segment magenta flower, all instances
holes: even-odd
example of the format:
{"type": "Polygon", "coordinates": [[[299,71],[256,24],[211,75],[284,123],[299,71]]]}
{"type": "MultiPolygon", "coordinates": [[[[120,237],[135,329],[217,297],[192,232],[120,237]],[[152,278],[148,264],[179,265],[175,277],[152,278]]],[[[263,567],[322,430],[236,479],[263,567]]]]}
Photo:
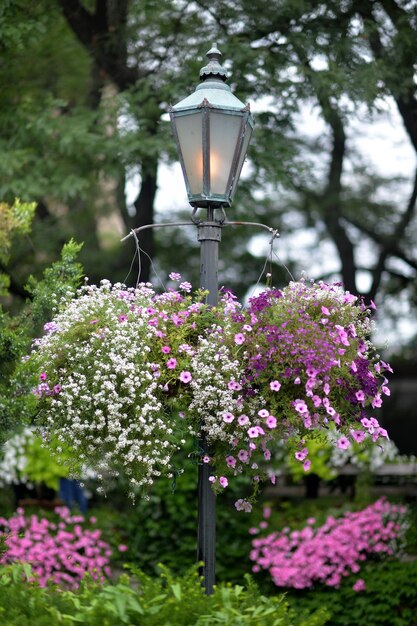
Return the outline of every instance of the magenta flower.
{"type": "Polygon", "coordinates": [[[324,306],[322,306],[321,309],[322,314],[327,315],[325,316],[330,316],[330,312],[328,308],[324,306]]]}
{"type": "Polygon", "coordinates": [[[207,464],[210,463],[210,457],[208,455],[204,455],[202,459],[203,463],[207,464]]]}
{"type": "Polygon", "coordinates": [[[171,352],[171,348],[168,346],[166,345],[162,347],[161,350],[164,354],[167,354],[171,352]]]}
{"type": "Polygon", "coordinates": [[[240,461],[245,462],[247,462],[249,459],[249,455],[248,451],[241,449],[240,451],[239,449],[238,455],[237,455],[240,461]]]}
{"type": "Polygon", "coordinates": [[[236,458],[230,455],[226,457],[226,462],[228,466],[234,468],[236,465],[236,458]]]}
{"type": "Polygon", "coordinates": [[[46,372],[41,372],[40,376],[39,374],[39,378],[41,381],[45,381],[47,379],[47,375],[46,372]]]}
{"type": "Polygon", "coordinates": [[[247,432],[249,437],[252,438],[257,438],[259,435],[258,427],[250,427],[247,432]]]}
{"type": "Polygon", "coordinates": [[[311,466],[311,461],[310,459],[306,459],[303,464],[303,469],[306,473],[307,472],[310,470],[311,466]]]}
{"type": "Polygon", "coordinates": [[[169,278],[174,281],[177,281],[181,279],[181,274],[180,274],[176,272],[172,272],[169,274],[169,278]]]}
{"type": "Polygon", "coordinates": [[[233,380],[228,383],[228,389],[230,390],[234,390],[238,391],[242,389],[242,387],[238,382],[233,380]]]}
{"type": "Polygon", "coordinates": [[[186,384],[190,382],[192,380],[192,376],[190,372],[188,371],[183,371],[180,373],[179,380],[182,382],[186,384]]]}
{"type": "Polygon", "coordinates": [[[280,390],[281,388],[281,384],[279,381],[275,380],[273,381],[271,381],[269,386],[272,391],[276,391],[276,392],[280,390]]]}
{"type": "Polygon", "coordinates": [[[121,552],[125,552],[128,551],[128,546],[125,545],[125,544],[121,544],[118,546],[118,550],[121,552]]]}
{"type": "Polygon", "coordinates": [[[225,412],[223,415],[223,421],[226,423],[232,423],[234,419],[234,415],[233,414],[229,412],[225,412]]]}
{"type": "Polygon", "coordinates": [[[304,460],[308,454],[308,448],[304,447],[302,450],[295,452],[295,458],[299,461],[304,461],[304,460]]]}
{"type": "Polygon", "coordinates": [[[191,291],[192,287],[191,283],[187,281],[183,281],[179,286],[179,289],[188,293],[191,291]]]}
{"type": "Polygon", "coordinates": [[[275,417],[271,415],[269,415],[266,420],[266,425],[271,429],[275,429],[277,425],[277,421],[275,417]]]}
{"type": "Polygon", "coordinates": [[[363,591],[366,589],[366,585],[363,579],[359,578],[354,584],[352,587],[352,588],[354,591],[359,592],[363,591]]]}
{"type": "Polygon", "coordinates": [[[61,392],[62,388],[60,384],[58,384],[54,386],[53,390],[55,394],[59,394],[61,392]]]}
{"type": "Polygon", "coordinates": [[[269,411],[265,409],[262,409],[258,411],[258,416],[262,418],[265,418],[269,416],[269,411]]]}
{"type": "Polygon", "coordinates": [[[242,511],[242,510],[249,513],[252,509],[252,505],[246,500],[244,499],[240,499],[235,502],[235,506],[238,511],[242,511]]]}
{"type": "MultiPolygon", "coordinates": [[[[175,358],[171,358],[167,360],[167,365],[166,365],[168,369],[175,369],[175,368],[177,364],[177,360],[175,358]]],[[[185,382],[184,380],[183,382],[185,382]]]]}
{"type": "Polygon", "coordinates": [[[340,449],[344,449],[344,450],[350,447],[351,443],[345,436],[341,436],[337,443],[337,447],[340,449]]]}
{"type": "Polygon", "coordinates": [[[350,433],[352,437],[357,443],[361,443],[365,439],[366,435],[364,431],[358,430],[351,430],[350,433]]]}
{"type": "Polygon", "coordinates": [[[308,413],[308,408],[304,400],[300,399],[296,399],[293,404],[295,410],[301,414],[306,413],[308,413]]]}
{"type": "Polygon", "coordinates": [[[359,402],[363,402],[365,399],[365,395],[363,391],[361,390],[360,390],[355,393],[356,398],[359,402]]]}
{"type": "Polygon", "coordinates": [[[127,322],[128,318],[127,315],[121,314],[123,315],[119,315],[118,319],[120,323],[124,323],[127,322]]]}
{"type": "Polygon", "coordinates": [[[234,340],[237,345],[242,345],[245,341],[245,335],[242,333],[238,333],[234,335],[234,340]]]}
{"type": "Polygon", "coordinates": [[[222,476],[221,476],[219,480],[220,485],[224,488],[226,488],[228,485],[228,481],[226,477],[222,476]]]}
{"type": "Polygon", "coordinates": [[[243,426],[249,423],[249,418],[247,415],[243,414],[238,417],[238,421],[239,425],[243,426]]]}

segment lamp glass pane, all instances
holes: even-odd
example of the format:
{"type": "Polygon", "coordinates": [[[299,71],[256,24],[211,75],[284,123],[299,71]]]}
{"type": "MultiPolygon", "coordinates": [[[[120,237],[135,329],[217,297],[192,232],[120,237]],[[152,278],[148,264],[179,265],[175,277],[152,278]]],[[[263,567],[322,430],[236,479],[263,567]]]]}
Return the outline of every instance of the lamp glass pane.
{"type": "Polygon", "coordinates": [[[232,191],[232,198],[235,191],[240,175],[241,171],[247,152],[252,133],[252,128],[249,123],[246,124],[245,135],[243,141],[236,171],[235,178],[233,182],[232,191]]]}
{"type": "Polygon", "coordinates": [[[226,194],[226,189],[236,147],[239,137],[239,133],[241,128],[242,116],[215,112],[210,111],[210,192],[213,194],[218,194],[222,195],[226,194]]]}
{"type": "Polygon", "coordinates": [[[203,188],[203,166],[202,143],[202,117],[201,112],[191,114],[175,116],[175,122],[182,155],[186,172],[185,173],[191,194],[198,194],[202,192],[203,188]]]}

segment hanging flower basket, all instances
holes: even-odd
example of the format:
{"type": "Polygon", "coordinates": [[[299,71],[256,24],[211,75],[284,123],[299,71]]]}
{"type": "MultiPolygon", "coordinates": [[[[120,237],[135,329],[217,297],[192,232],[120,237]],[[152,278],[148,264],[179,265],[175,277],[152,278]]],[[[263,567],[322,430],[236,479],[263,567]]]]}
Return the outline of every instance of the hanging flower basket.
{"type": "MultiPolygon", "coordinates": [[[[380,360],[370,340],[370,309],[359,299],[335,285],[295,282],[282,290],[269,290],[252,299],[245,311],[230,292],[223,292],[219,306],[211,310],[204,302],[204,293],[198,292],[192,297],[190,283],[182,282],[177,289],[158,295],[148,283],[133,289],[104,281],[98,286],[85,286],[71,302],[64,302],[54,320],[45,326],[46,334],[36,341],[31,358],[38,371],[39,424],[59,439],[64,449],[74,449],[74,469],[81,462],[128,476],[132,494],[151,485],[158,476],[173,476],[173,457],[190,436],[196,442],[204,433],[213,453],[198,460],[212,464],[217,470],[210,478],[217,493],[227,486],[230,479],[239,474],[249,474],[256,485],[264,474],[261,468],[271,457],[275,442],[285,440],[294,446],[295,457],[308,469],[307,449],[303,443],[317,431],[340,432],[336,445],[344,447],[370,436],[375,440],[388,436],[368,410],[381,406],[383,394],[389,394],[385,372],[391,368],[380,360]]],[[[241,499],[236,506],[248,511],[251,504],[241,499]]]]}

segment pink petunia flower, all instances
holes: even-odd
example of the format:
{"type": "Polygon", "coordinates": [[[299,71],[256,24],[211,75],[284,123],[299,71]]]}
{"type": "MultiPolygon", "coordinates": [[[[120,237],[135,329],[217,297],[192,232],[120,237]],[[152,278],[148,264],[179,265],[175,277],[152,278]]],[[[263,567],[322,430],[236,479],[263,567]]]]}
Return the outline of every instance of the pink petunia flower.
{"type": "Polygon", "coordinates": [[[192,376],[190,372],[188,371],[182,371],[179,376],[179,380],[182,382],[186,384],[190,382],[192,380],[192,376]]]}
{"type": "Polygon", "coordinates": [[[337,447],[340,449],[344,449],[344,450],[350,447],[351,443],[345,436],[343,436],[338,440],[337,445],[337,447]]]}
{"type": "Polygon", "coordinates": [[[357,580],[352,587],[353,590],[357,592],[360,592],[365,590],[366,589],[366,585],[363,579],[361,579],[361,578],[357,580]]]}
{"type": "Polygon", "coordinates": [[[240,461],[245,462],[247,462],[249,458],[249,454],[248,451],[241,449],[240,451],[239,449],[238,455],[237,455],[240,461]]]}
{"type": "MultiPolygon", "coordinates": [[[[177,360],[174,358],[170,358],[167,362],[166,366],[167,366],[168,369],[175,369],[175,368],[177,364],[177,360]]],[[[184,380],[183,382],[185,382],[184,380]]]]}
{"type": "Polygon", "coordinates": [[[352,437],[357,443],[361,443],[365,439],[366,435],[364,431],[360,430],[351,430],[350,433],[352,437]]]}
{"type": "Polygon", "coordinates": [[[365,395],[363,391],[361,390],[360,390],[355,393],[356,398],[358,401],[359,402],[363,402],[365,399],[365,395]]]}
{"type": "Polygon", "coordinates": [[[277,421],[275,417],[271,415],[269,415],[266,420],[266,424],[268,427],[268,428],[272,429],[276,428],[277,424],[277,421]]]}
{"type": "Polygon", "coordinates": [[[237,345],[242,345],[245,341],[245,335],[242,333],[238,333],[234,335],[234,340],[237,345]]]}
{"type": "Polygon", "coordinates": [[[299,461],[304,461],[308,454],[308,448],[303,448],[302,450],[295,452],[295,458],[299,461]]]}
{"type": "Polygon", "coordinates": [[[279,381],[275,380],[270,382],[270,389],[273,391],[279,391],[281,387],[281,383],[279,381]]]}

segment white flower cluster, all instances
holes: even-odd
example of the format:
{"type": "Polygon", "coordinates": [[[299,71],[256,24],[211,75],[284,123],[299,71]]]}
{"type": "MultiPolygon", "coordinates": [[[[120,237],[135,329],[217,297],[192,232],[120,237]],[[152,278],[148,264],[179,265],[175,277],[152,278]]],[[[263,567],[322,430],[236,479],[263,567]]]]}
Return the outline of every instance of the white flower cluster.
{"type": "Polygon", "coordinates": [[[209,442],[225,442],[231,445],[235,438],[235,430],[236,424],[233,424],[233,433],[228,421],[223,418],[229,413],[233,418],[242,412],[242,399],[241,394],[237,393],[241,387],[238,383],[243,373],[241,364],[230,354],[228,348],[224,345],[220,345],[217,339],[220,331],[216,330],[208,338],[200,339],[198,350],[191,360],[193,379],[190,384],[194,393],[189,408],[190,412],[198,414],[209,442]],[[235,380],[235,385],[229,384],[235,380]]]}
{"type": "MultiPolygon", "coordinates": [[[[367,468],[372,472],[385,464],[396,463],[400,462],[402,458],[396,445],[392,440],[388,440],[384,441],[383,445],[373,445],[370,435],[367,435],[368,442],[365,440],[364,444],[359,447],[351,447],[344,449],[332,445],[329,466],[337,470],[347,464],[350,464],[362,469],[367,468]]],[[[337,437],[332,432],[328,439],[336,441],[337,437]]]]}
{"type": "MultiPolygon", "coordinates": [[[[196,362],[192,367],[191,360],[196,352],[187,339],[195,334],[196,322],[205,306],[188,300],[177,292],[169,292],[158,296],[148,285],[141,285],[136,289],[128,289],[119,283],[113,286],[106,280],[99,285],[81,288],[77,299],[66,305],[46,328],[47,334],[36,342],[33,357],[38,360],[41,382],[35,390],[41,401],[40,421],[57,439],[76,453],[70,470],[76,474],[81,461],[98,469],[98,477],[108,469],[116,474],[121,471],[128,477],[132,495],[137,488],[147,488],[160,475],[172,477],[171,458],[185,442],[184,436],[198,434],[194,424],[177,416],[181,408],[188,409],[191,379],[201,388],[207,381],[196,362]]],[[[237,362],[225,365],[222,361],[222,372],[213,384],[221,386],[224,375],[232,376],[232,371],[239,371],[237,362]]]]}
{"type": "Polygon", "coordinates": [[[34,433],[30,428],[26,428],[16,434],[5,442],[2,449],[3,455],[0,461],[0,486],[19,484],[26,484],[30,487],[32,485],[25,470],[28,462],[26,452],[32,443],[35,437],[34,433]]]}

